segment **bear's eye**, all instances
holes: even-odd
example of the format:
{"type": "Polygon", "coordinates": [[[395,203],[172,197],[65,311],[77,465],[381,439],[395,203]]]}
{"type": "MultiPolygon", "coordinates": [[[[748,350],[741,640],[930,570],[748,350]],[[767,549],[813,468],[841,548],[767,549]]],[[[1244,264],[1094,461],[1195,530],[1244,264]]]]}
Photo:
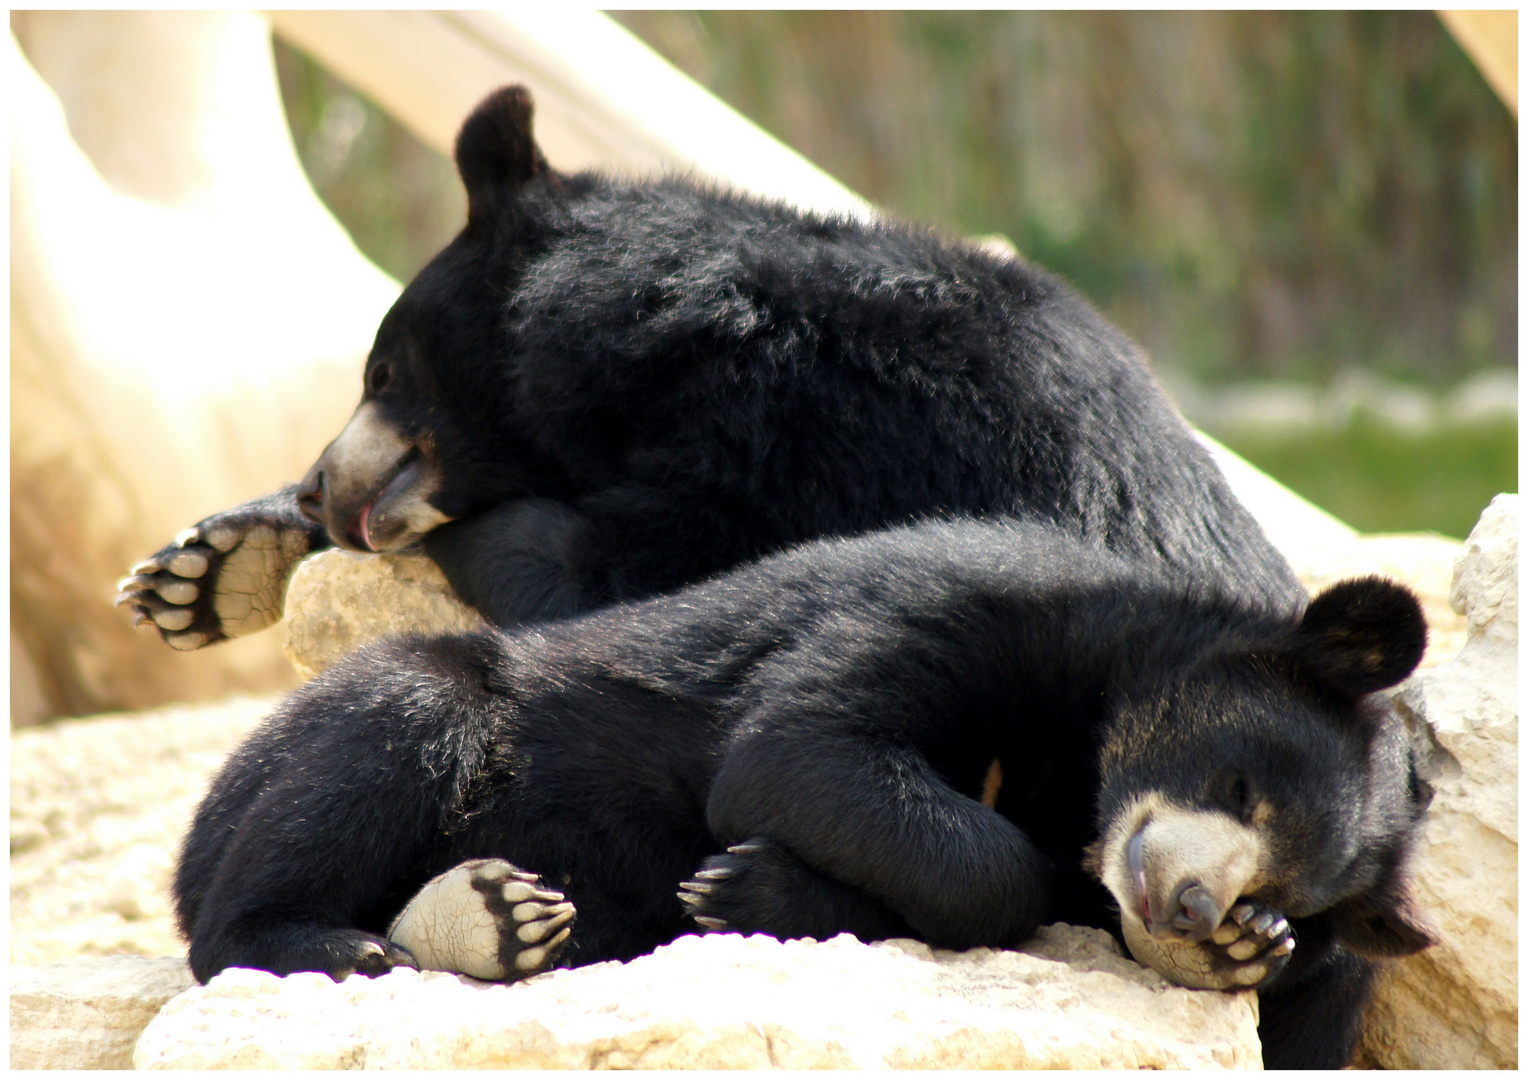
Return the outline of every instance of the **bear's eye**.
{"type": "Polygon", "coordinates": [[[374,395],[378,394],[388,385],[391,375],[390,366],[385,362],[379,362],[374,364],[368,372],[366,378],[366,389],[369,394],[374,395]]]}
{"type": "Polygon", "coordinates": [[[1250,820],[1256,803],[1244,774],[1233,768],[1228,768],[1221,771],[1212,782],[1207,794],[1211,801],[1244,822],[1250,820]]]}

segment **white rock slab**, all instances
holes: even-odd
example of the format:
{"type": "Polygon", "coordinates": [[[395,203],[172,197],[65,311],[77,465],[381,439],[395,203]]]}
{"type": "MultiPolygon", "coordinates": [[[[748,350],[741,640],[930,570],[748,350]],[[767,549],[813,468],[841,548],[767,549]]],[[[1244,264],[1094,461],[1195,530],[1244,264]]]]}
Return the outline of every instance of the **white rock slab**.
{"type": "Polygon", "coordinates": [[[43,967],[14,967],[10,969],[10,1068],[15,1069],[131,1069],[133,1048],[143,1029],[166,1002],[195,983],[186,962],[180,959],[151,959],[135,956],[116,956],[77,960],[43,967]]]}
{"type": "Polygon", "coordinates": [[[1456,566],[1450,601],[1468,620],[1467,642],[1452,662],[1416,677],[1405,685],[1397,699],[1413,729],[1423,772],[1436,791],[1417,851],[1416,893],[1423,907],[1437,920],[1444,934],[1444,943],[1395,965],[1383,981],[1367,1020],[1366,1047],[1378,1063],[1390,1069],[1515,1068],[1517,1064],[1518,857],[1517,816],[1518,495],[1496,497],[1473,531],[1456,566]]]}
{"type": "Polygon", "coordinates": [[[935,951],[911,940],[864,945],[845,935],[823,943],[734,935],[689,936],[638,960],[549,973],[513,986],[492,985],[445,973],[397,971],[379,979],[352,978],[338,985],[318,973],[279,978],[252,970],[231,970],[169,1002],[140,1038],[133,1063],[145,1068],[1259,1068],[1255,995],[1183,990],[1120,955],[1103,931],[1050,926],[1022,952],[979,949],[963,953],[935,951]]]}

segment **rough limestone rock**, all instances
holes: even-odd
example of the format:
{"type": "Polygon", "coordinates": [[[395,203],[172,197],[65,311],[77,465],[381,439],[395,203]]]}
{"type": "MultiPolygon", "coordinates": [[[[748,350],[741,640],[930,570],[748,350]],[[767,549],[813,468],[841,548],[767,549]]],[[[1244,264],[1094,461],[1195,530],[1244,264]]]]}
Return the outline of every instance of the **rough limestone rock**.
{"type": "Polygon", "coordinates": [[[1412,727],[1424,774],[1436,791],[1417,852],[1416,890],[1420,903],[1439,923],[1445,942],[1391,968],[1368,1015],[1366,1046],[1377,1063],[1396,1069],[1515,1068],[1517,1064],[1517,1003],[1518,911],[1517,806],[1518,496],[1498,495],[1476,526],[1456,567],[1451,598],[1455,609],[1468,617],[1468,640],[1455,660],[1408,681],[1397,698],[1412,727]]]}
{"type": "Polygon", "coordinates": [[[195,984],[185,960],[117,956],[79,960],[42,968],[12,968],[10,972],[10,1068],[15,1069],[131,1069],[133,1048],[143,1030],[166,1002],[195,984]]]}
{"type": "Polygon", "coordinates": [[[433,561],[421,554],[364,555],[330,548],[301,561],[288,586],[286,605],[287,655],[305,679],[313,676],[369,641],[407,631],[446,633],[479,629],[486,625],[480,614],[457,599],[445,577],[433,561]]]}
{"type": "Polygon", "coordinates": [[[1258,1068],[1255,996],[1182,990],[1122,956],[1102,931],[1056,925],[1020,952],[981,949],[951,954],[905,940],[864,945],[845,935],[823,943],[732,935],[688,936],[634,961],[552,972],[512,986],[490,985],[448,973],[396,971],[377,979],[352,978],[338,985],[318,973],[279,978],[259,971],[231,970],[171,1001],[145,1031],[133,1056],[138,1068],[1258,1068]]]}
{"type": "MultiPolygon", "coordinates": [[[[441,572],[424,554],[364,555],[330,548],[302,561],[289,584],[285,604],[287,632],[286,653],[303,677],[309,678],[367,642],[403,632],[447,633],[481,628],[485,623],[478,613],[458,600],[441,572]]],[[[1304,584],[1314,592],[1342,578],[1379,573],[1407,583],[1420,594],[1429,624],[1429,648],[1422,666],[1432,666],[1453,656],[1464,641],[1465,620],[1450,608],[1448,596],[1454,561],[1463,549],[1459,542],[1428,534],[1328,536],[1286,553],[1304,584]]]]}

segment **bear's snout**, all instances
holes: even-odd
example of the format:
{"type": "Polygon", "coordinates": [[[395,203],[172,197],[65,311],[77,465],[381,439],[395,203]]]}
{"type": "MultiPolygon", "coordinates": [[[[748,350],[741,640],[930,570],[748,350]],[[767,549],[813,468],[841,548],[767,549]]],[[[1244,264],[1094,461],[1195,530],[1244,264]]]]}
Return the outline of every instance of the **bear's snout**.
{"type": "Polygon", "coordinates": [[[449,518],[428,501],[439,485],[438,468],[386,417],[375,402],[364,402],[312,467],[296,493],[301,512],[326,528],[333,543],[359,552],[401,550],[449,518]]]}
{"type": "Polygon", "coordinates": [[[1205,941],[1215,932],[1237,900],[1258,889],[1265,855],[1259,830],[1218,811],[1178,805],[1154,792],[1137,798],[1105,831],[1098,867],[1101,879],[1118,901],[1123,921],[1137,924],[1147,936],[1205,941]]]}
{"type": "MultiPolygon", "coordinates": [[[[1124,848],[1129,880],[1133,888],[1138,909],[1137,914],[1147,933],[1160,937],[1184,937],[1193,941],[1203,941],[1209,938],[1222,921],[1235,897],[1218,896],[1196,878],[1180,879],[1163,900],[1161,892],[1154,903],[1146,866],[1146,846],[1149,821],[1137,830],[1124,848]]],[[[1122,902],[1122,910],[1129,907],[1122,902]]]]}
{"type": "Polygon", "coordinates": [[[1222,907],[1212,894],[1197,882],[1193,882],[1179,890],[1172,903],[1172,909],[1168,912],[1167,924],[1174,930],[1182,933],[1192,940],[1201,941],[1208,939],[1224,918],[1226,908],[1222,907]]]}

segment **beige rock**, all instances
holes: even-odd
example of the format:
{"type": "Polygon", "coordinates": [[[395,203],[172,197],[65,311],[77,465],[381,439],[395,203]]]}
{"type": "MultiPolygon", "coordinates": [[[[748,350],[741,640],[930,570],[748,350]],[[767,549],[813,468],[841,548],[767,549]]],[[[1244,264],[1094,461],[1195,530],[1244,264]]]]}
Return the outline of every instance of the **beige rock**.
{"type": "Polygon", "coordinates": [[[823,943],[732,935],[688,936],[634,961],[553,972],[513,986],[490,985],[446,973],[398,971],[374,980],[352,978],[338,985],[321,975],[276,976],[233,969],[171,1001],[144,1033],[133,1058],[138,1068],[1078,1068],[1259,1067],[1255,997],[1183,990],[1119,955],[1106,933],[1060,925],[1046,929],[1025,951],[941,952],[907,940],[864,945],[844,935],[823,943]]]}
{"type": "Polygon", "coordinates": [[[1468,642],[1453,662],[1416,677],[1404,686],[1397,700],[1413,729],[1422,771],[1436,791],[1417,851],[1416,893],[1421,904],[1441,925],[1444,943],[1395,965],[1384,979],[1367,1020],[1366,1048],[1386,1068],[1515,1068],[1517,1064],[1517,762],[1517,502],[1516,494],[1495,498],[1470,536],[1455,571],[1451,597],[1456,610],[1468,616],[1468,642]]]}
{"type": "Polygon", "coordinates": [[[79,957],[127,953],[151,956],[183,954],[184,947],[172,923],[168,885],[178,843],[212,775],[229,752],[274,706],[275,698],[247,698],[205,706],[68,721],[13,732],[10,744],[10,962],[36,966],[79,957]]]}
{"type": "Polygon", "coordinates": [[[166,1002],[195,983],[184,960],[117,956],[79,960],[38,968],[12,968],[10,972],[10,1065],[12,1069],[131,1069],[133,1048],[144,1028],[166,1002]]]}
{"type": "Polygon", "coordinates": [[[460,601],[435,563],[422,554],[363,555],[330,548],[304,560],[293,574],[286,596],[287,656],[306,679],[312,677],[367,642],[402,632],[450,633],[479,629],[487,624],[477,612],[460,601]]]}

